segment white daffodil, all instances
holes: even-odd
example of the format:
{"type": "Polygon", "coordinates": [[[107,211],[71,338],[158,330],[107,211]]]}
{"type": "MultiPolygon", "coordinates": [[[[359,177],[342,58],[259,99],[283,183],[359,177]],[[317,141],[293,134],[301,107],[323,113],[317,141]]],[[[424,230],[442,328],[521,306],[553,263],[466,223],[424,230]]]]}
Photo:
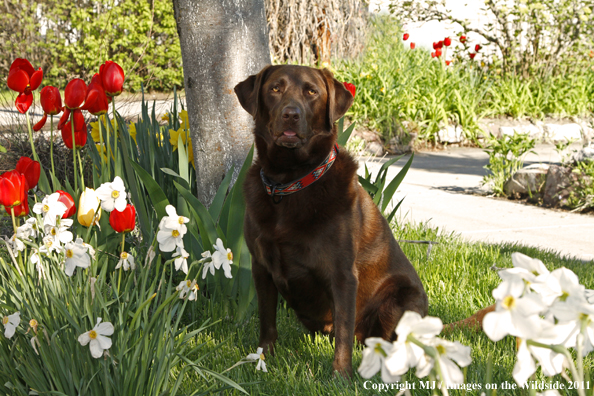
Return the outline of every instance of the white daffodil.
{"type": "Polygon", "coordinates": [[[166,211],[169,216],[164,216],[161,221],[159,228],[177,229],[181,234],[185,234],[187,232],[187,228],[184,224],[189,222],[189,218],[182,216],[177,215],[175,206],[170,205],[166,205],[166,211]]]}
{"type": "Polygon", "coordinates": [[[65,272],[67,276],[72,276],[75,268],[77,267],[84,268],[88,268],[91,263],[90,257],[87,252],[87,248],[85,247],[83,242],[81,238],[77,238],[76,242],[70,242],[65,245],[65,263],[64,261],[65,268],[65,272]]]}
{"type": "Polygon", "coordinates": [[[18,227],[17,226],[16,236],[21,239],[28,240],[32,237],[35,237],[37,234],[37,230],[33,228],[33,223],[28,220],[32,220],[35,222],[35,218],[30,218],[22,225],[18,227]]]}
{"type": "Polygon", "coordinates": [[[118,263],[115,268],[116,269],[123,267],[123,270],[126,271],[130,269],[130,267],[133,271],[135,268],[134,257],[128,253],[123,251],[120,255],[120,259],[118,263]]]}
{"type": "Polygon", "coordinates": [[[41,203],[36,203],[33,208],[34,213],[43,215],[43,220],[44,226],[47,225],[55,226],[58,218],[61,218],[64,213],[66,213],[67,209],[66,205],[59,201],[60,195],[59,193],[55,193],[46,196],[41,203]]]}
{"type": "Polygon", "coordinates": [[[10,339],[14,334],[16,330],[16,328],[20,323],[20,312],[17,311],[17,312],[11,315],[5,316],[3,317],[2,322],[4,326],[5,330],[4,335],[7,339],[10,339]]]}
{"type": "Polygon", "coordinates": [[[182,247],[177,246],[176,251],[172,256],[173,257],[177,257],[174,262],[174,265],[176,270],[180,270],[180,269],[186,274],[188,273],[188,269],[187,260],[189,256],[188,252],[182,247]]]}
{"type": "Polygon", "coordinates": [[[581,332],[583,336],[583,354],[585,355],[594,350],[594,304],[590,304],[584,296],[575,295],[569,297],[564,301],[555,302],[550,309],[554,316],[559,320],[560,324],[564,324],[570,328],[570,335],[564,343],[565,346],[572,347],[576,345],[576,337],[581,332]]]}
{"type": "Polygon", "coordinates": [[[16,256],[17,252],[21,252],[25,250],[25,244],[18,238],[16,234],[14,234],[10,239],[6,238],[6,240],[9,244],[12,250],[16,256]]]}
{"type": "Polygon", "coordinates": [[[483,328],[488,337],[494,341],[498,341],[508,334],[523,338],[533,338],[535,330],[534,323],[538,318],[538,315],[546,309],[546,306],[538,295],[533,293],[528,293],[522,297],[525,287],[523,280],[519,278],[510,278],[499,285],[493,292],[493,296],[496,300],[496,310],[485,315],[483,322],[483,328]]]}
{"type": "Polygon", "coordinates": [[[427,316],[423,318],[416,312],[410,311],[406,311],[400,320],[395,330],[398,336],[398,338],[386,360],[386,366],[392,375],[403,375],[411,368],[417,366],[424,355],[423,349],[419,346],[411,342],[407,339],[409,335],[424,343],[434,337],[441,332],[443,325],[441,319],[434,317],[427,316]]]}
{"type": "Polygon", "coordinates": [[[252,354],[248,354],[246,358],[244,359],[251,361],[258,362],[256,366],[256,370],[260,370],[264,372],[268,372],[266,367],[265,358],[263,352],[263,348],[259,347],[256,352],[252,354]]]}
{"type": "Polygon", "coordinates": [[[60,253],[63,251],[63,247],[59,242],[59,240],[56,244],[55,238],[51,236],[46,236],[42,239],[43,243],[40,247],[38,252],[48,255],[52,252],[56,251],[56,252],[60,253]]]}
{"type": "Polygon", "coordinates": [[[514,252],[512,255],[512,262],[515,268],[522,268],[533,274],[534,276],[547,275],[550,273],[546,267],[541,260],[534,258],[528,256],[518,252],[514,252]]]}
{"type": "Polygon", "coordinates": [[[99,358],[103,355],[103,351],[109,349],[112,344],[112,340],[106,336],[111,336],[114,332],[114,326],[109,322],[101,323],[102,318],[97,318],[97,323],[93,329],[82,334],[78,338],[79,343],[83,346],[90,344],[91,355],[95,358],[99,358]]]}
{"type": "Polygon", "coordinates": [[[36,354],[39,355],[39,353],[37,349],[37,346],[40,346],[40,342],[38,341],[37,336],[35,336],[31,338],[30,342],[36,354]]]}
{"type": "Polygon", "coordinates": [[[72,233],[68,229],[73,225],[73,219],[62,219],[58,225],[45,225],[44,228],[45,235],[54,238],[54,243],[58,244],[60,243],[64,244],[73,241],[74,237],[72,233]]]}
{"type": "Polygon", "coordinates": [[[553,303],[552,308],[557,304],[565,301],[571,297],[586,301],[585,287],[579,283],[579,280],[576,274],[572,271],[564,267],[553,270],[547,278],[547,285],[556,292],[558,299],[553,303]]]}
{"type": "Polygon", "coordinates": [[[205,279],[208,272],[210,270],[210,274],[214,276],[215,272],[214,262],[212,260],[211,252],[209,251],[205,251],[200,255],[204,258],[199,261],[204,262],[202,277],[204,279],[205,279]]]}
{"type": "MultiPolygon", "coordinates": [[[[519,338],[520,342],[518,349],[517,358],[512,374],[514,379],[520,386],[524,386],[527,381],[536,371],[536,363],[534,359],[540,364],[543,374],[549,378],[562,372],[565,366],[566,358],[563,354],[556,353],[548,348],[542,348],[527,344],[527,341],[519,338]]],[[[552,345],[556,344],[553,333],[553,329],[554,325],[550,324],[543,326],[545,332],[549,332],[553,337],[548,339],[542,337],[538,341],[548,345],[552,345]]]]}
{"type": "Polygon", "coordinates": [[[214,247],[215,251],[212,255],[212,260],[215,268],[218,269],[222,266],[226,278],[232,278],[231,270],[231,266],[229,265],[233,263],[233,254],[230,248],[225,249],[225,248],[221,239],[217,237],[216,243],[214,247]]]}
{"type": "Polygon", "coordinates": [[[199,288],[195,280],[194,281],[186,280],[181,282],[175,289],[180,292],[179,294],[179,298],[182,299],[188,294],[188,300],[192,301],[197,299],[197,295],[199,288]]]}
{"type": "MultiPolygon", "coordinates": [[[[439,378],[447,385],[463,384],[464,380],[464,375],[458,366],[463,367],[468,366],[472,360],[470,355],[471,348],[463,345],[457,341],[452,342],[438,338],[433,338],[427,341],[427,346],[433,346],[437,352],[437,357],[443,378],[439,378]]],[[[416,372],[417,377],[422,378],[428,375],[434,367],[436,361],[431,357],[425,355],[417,367],[416,372]]]]}
{"type": "Polygon", "coordinates": [[[122,179],[117,175],[112,182],[103,183],[95,192],[97,197],[101,200],[101,208],[107,212],[112,212],[114,208],[121,212],[125,209],[127,204],[125,187],[122,179]]]}
{"type": "Polygon", "coordinates": [[[183,247],[183,237],[187,231],[187,227],[183,224],[175,223],[178,225],[172,229],[166,226],[168,222],[165,215],[162,219],[159,226],[159,230],[157,234],[157,240],[159,244],[159,249],[163,252],[169,252],[173,251],[177,247],[183,247]]]}
{"type": "Polygon", "coordinates": [[[393,346],[391,343],[381,338],[371,337],[364,340],[367,347],[363,351],[361,364],[358,369],[359,372],[362,377],[368,379],[374,376],[377,372],[381,370],[381,378],[384,383],[391,383],[400,381],[400,376],[391,374],[384,363],[386,358],[391,351],[393,346]]]}

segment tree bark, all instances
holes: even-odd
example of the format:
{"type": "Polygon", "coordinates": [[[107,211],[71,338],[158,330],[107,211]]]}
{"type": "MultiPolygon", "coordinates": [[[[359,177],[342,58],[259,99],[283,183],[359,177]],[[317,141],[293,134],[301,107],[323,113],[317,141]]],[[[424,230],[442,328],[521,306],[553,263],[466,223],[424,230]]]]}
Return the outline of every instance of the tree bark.
{"type": "Polygon", "coordinates": [[[234,165],[234,182],[253,141],[252,133],[253,121],[250,115],[241,108],[233,89],[236,84],[259,71],[270,62],[264,0],[174,0],[174,10],[181,47],[187,108],[191,130],[197,178],[198,199],[208,207],[211,203],[226,172],[234,165]]]}

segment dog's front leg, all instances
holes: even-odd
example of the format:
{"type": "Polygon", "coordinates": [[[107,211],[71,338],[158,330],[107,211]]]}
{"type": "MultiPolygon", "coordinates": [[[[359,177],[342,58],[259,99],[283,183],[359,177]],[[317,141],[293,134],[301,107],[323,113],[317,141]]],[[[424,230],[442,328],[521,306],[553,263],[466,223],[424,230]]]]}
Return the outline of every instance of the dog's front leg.
{"type": "Polygon", "coordinates": [[[352,376],[352,351],[354,339],[354,333],[356,314],[357,279],[352,272],[346,272],[337,271],[338,273],[334,274],[331,285],[332,289],[334,307],[333,312],[333,316],[335,339],[335,352],[333,364],[333,369],[346,377],[352,376]]]}
{"type": "Polygon", "coordinates": [[[252,273],[257,294],[260,324],[260,332],[259,347],[263,347],[263,353],[274,353],[274,344],[278,336],[276,325],[276,319],[278,296],[278,291],[270,274],[264,266],[260,264],[253,257],[252,262],[252,273]]]}

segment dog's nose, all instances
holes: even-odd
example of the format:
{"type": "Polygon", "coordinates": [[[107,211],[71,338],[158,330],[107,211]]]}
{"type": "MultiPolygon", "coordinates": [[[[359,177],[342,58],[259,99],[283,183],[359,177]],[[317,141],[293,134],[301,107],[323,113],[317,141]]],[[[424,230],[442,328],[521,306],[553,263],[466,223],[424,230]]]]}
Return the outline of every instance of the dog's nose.
{"type": "Polygon", "coordinates": [[[298,107],[292,106],[288,106],[283,109],[282,114],[282,119],[285,121],[299,121],[301,115],[301,111],[298,107]]]}

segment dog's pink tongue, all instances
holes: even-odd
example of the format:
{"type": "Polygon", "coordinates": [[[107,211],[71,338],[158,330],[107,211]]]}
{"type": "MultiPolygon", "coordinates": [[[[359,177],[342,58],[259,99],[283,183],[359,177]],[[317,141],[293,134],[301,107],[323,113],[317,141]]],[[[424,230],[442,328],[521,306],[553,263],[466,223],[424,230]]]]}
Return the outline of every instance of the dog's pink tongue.
{"type": "Polygon", "coordinates": [[[291,137],[296,136],[296,132],[290,131],[285,131],[282,133],[286,136],[287,136],[291,137]]]}

